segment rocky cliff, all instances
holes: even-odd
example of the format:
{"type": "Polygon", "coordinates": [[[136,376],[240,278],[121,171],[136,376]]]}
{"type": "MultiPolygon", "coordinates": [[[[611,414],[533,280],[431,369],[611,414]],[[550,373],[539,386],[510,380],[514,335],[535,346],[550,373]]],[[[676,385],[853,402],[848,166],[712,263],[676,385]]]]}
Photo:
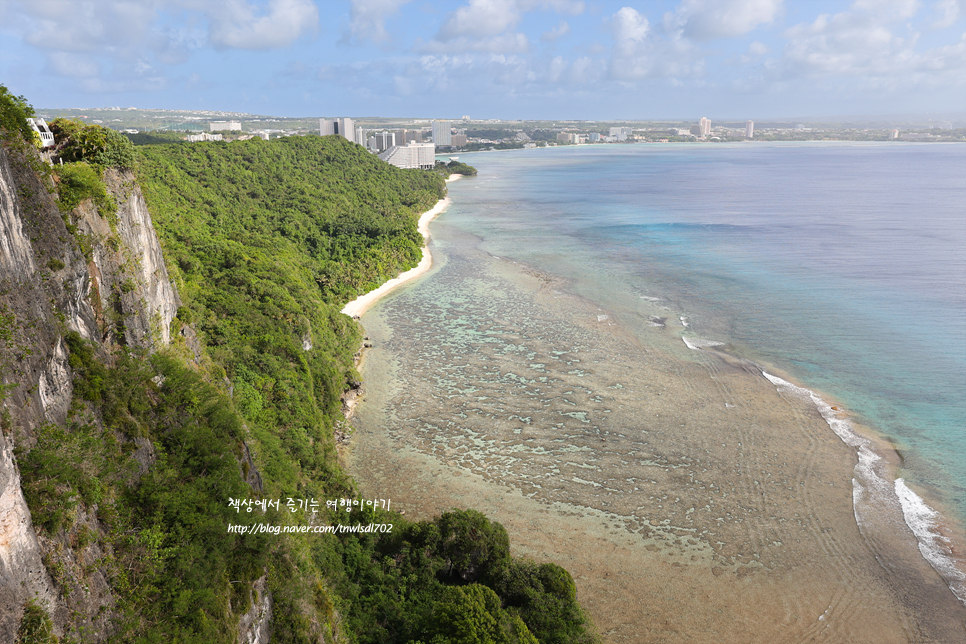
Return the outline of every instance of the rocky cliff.
{"type": "Polygon", "coordinates": [[[0,440],[0,641],[13,642],[25,602],[32,599],[52,617],[56,632],[83,633],[83,641],[99,641],[110,634],[114,602],[109,585],[96,563],[111,554],[97,545],[86,547],[77,541],[79,532],[100,529],[93,508],[79,507],[71,531],[38,538],[22,490],[16,455],[30,450],[42,426],[64,424],[72,403],[72,373],[64,335],[72,331],[93,342],[99,359],[107,363],[122,346],[154,351],[170,342],[170,327],[179,305],[178,296],[168,277],[160,247],[144,199],[131,173],[107,169],[104,180],[117,205],[116,216],[104,216],[87,200],[65,218],[57,207],[55,187],[50,174],[29,149],[0,147],[0,371],[3,399],[0,440]]]}

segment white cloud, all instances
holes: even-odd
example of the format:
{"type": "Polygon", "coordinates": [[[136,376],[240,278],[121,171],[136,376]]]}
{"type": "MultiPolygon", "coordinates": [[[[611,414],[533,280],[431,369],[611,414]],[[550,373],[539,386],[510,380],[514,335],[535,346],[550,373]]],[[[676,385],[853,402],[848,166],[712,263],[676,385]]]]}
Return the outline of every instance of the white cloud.
{"type": "Polygon", "coordinates": [[[387,19],[398,12],[400,8],[412,0],[352,0],[350,11],[350,31],[353,38],[360,41],[367,40],[376,43],[385,43],[391,39],[385,25],[387,19]]]}
{"type": "Polygon", "coordinates": [[[934,11],[938,16],[933,25],[938,28],[944,28],[952,26],[960,17],[966,15],[966,0],[938,0],[934,6],[934,11]]]}
{"type": "Polygon", "coordinates": [[[256,50],[287,46],[318,25],[318,12],[313,0],[269,0],[263,12],[259,7],[265,3],[246,0],[102,0],[95,1],[66,0],[7,0],[0,4],[0,21],[9,29],[21,33],[25,42],[47,51],[96,52],[109,55],[121,60],[130,60],[134,51],[173,49],[183,48],[190,40],[199,46],[197,34],[202,33],[207,42],[218,47],[256,50]],[[187,30],[194,33],[186,38],[187,30]]]}
{"type": "Polygon", "coordinates": [[[656,77],[680,77],[698,75],[703,68],[698,51],[688,40],[673,34],[669,38],[653,33],[647,18],[631,7],[623,7],[606,21],[615,42],[609,67],[609,77],[621,81],[633,81],[656,77]]]}
{"type": "Polygon", "coordinates": [[[706,40],[739,36],[749,32],[759,26],[765,24],[771,24],[777,17],[782,8],[783,0],[683,0],[677,10],[664,16],[665,28],[669,31],[682,33],[685,37],[697,40],[706,40]]]}
{"type": "Polygon", "coordinates": [[[101,7],[89,2],[71,2],[67,0],[36,0],[32,2],[11,2],[6,4],[0,16],[7,25],[22,24],[25,41],[40,48],[74,52],[92,52],[103,49],[108,42],[120,47],[140,42],[154,13],[154,8],[118,1],[104,3],[101,7]]]}
{"type": "Polygon", "coordinates": [[[650,30],[649,22],[647,18],[631,7],[623,7],[608,20],[615,42],[615,50],[619,56],[629,56],[640,50],[650,30]]]}
{"type": "Polygon", "coordinates": [[[44,69],[47,73],[74,80],[73,86],[92,92],[153,91],[171,86],[167,75],[169,66],[185,63],[193,52],[204,48],[260,50],[285,47],[318,26],[318,12],[313,0],[0,0],[0,22],[5,38],[16,37],[39,50],[46,60],[44,69]]]}
{"type": "Polygon", "coordinates": [[[753,56],[762,56],[768,53],[769,49],[767,45],[758,41],[755,41],[750,44],[748,49],[748,53],[753,56]]]}
{"type": "Polygon", "coordinates": [[[555,27],[543,33],[540,39],[544,41],[552,42],[568,35],[572,31],[569,25],[566,21],[563,20],[555,27]]]}
{"type": "Polygon", "coordinates": [[[469,4],[459,8],[452,14],[440,30],[437,39],[447,41],[465,37],[490,37],[498,35],[517,25],[522,17],[522,10],[521,3],[516,0],[470,0],[469,4]]]}
{"type": "Polygon", "coordinates": [[[919,9],[916,2],[873,2],[862,0],[847,11],[833,15],[823,14],[810,23],[803,23],[786,30],[787,43],[775,71],[778,81],[804,77],[821,78],[848,78],[862,86],[880,91],[907,91],[920,87],[946,87],[949,92],[961,92],[966,84],[966,34],[954,45],[923,50],[917,47],[920,34],[913,32],[901,37],[893,31],[898,26],[905,34],[909,28],[906,21],[919,9]]]}
{"type": "Polygon", "coordinates": [[[480,51],[500,52],[499,46],[507,46],[503,53],[518,53],[529,49],[529,42],[525,34],[512,32],[520,23],[526,13],[538,10],[548,10],[576,15],[585,11],[583,2],[568,0],[469,0],[468,4],[460,7],[448,17],[431,42],[422,49],[435,52],[480,51]]]}
{"type": "Polygon", "coordinates": [[[911,18],[919,11],[920,5],[919,0],[855,0],[851,10],[856,11],[866,11],[876,13],[880,20],[901,20],[911,18]]]}
{"type": "Polygon", "coordinates": [[[549,67],[549,71],[547,76],[547,80],[552,83],[556,83],[560,80],[567,68],[566,62],[562,56],[557,56],[552,59],[549,67]]]}
{"type": "Polygon", "coordinates": [[[74,78],[88,78],[97,76],[99,72],[99,66],[96,61],[88,56],[82,54],[61,52],[52,52],[47,58],[47,69],[49,73],[59,76],[74,78]]]}
{"type": "Polygon", "coordinates": [[[482,38],[474,38],[463,36],[444,41],[433,40],[420,47],[421,51],[428,53],[448,53],[452,54],[466,52],[485,52],[499,54],[511,54],[528,52],[530,47],[529,40],[524,33],[508,33],[482,38]]]}
{"type": "Polygon", "coordinates": [[[242,49],[261,50],[283,47],[291,44],[301,36],[304,32],[313,28],[318,24],[318,11],[316,5],[310,0],[270,0],[268,12],[261,16],[247,0],[228,0],[226,7],[220,11],[210,13],[210,37],[212,44],[221,47],[242,49]]]}

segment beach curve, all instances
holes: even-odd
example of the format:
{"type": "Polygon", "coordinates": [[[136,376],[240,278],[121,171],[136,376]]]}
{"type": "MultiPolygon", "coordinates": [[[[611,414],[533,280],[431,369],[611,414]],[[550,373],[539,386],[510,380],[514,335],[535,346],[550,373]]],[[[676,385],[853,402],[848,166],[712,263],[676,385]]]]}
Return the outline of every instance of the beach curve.
{"type": "MultiPolygon", "coordinates": [[[[416,228],[425,240],[422,249],[422,256],[417,266],[404,272],[373,290],[360,296],[346,304],[340,312],[354,318],[361,317],[365,311],[380,299],[399,286],[424,274],[430,270],[433,262],[431,253],[428,247],[429,231],[429,223],[437,216],[446,210],[452,204],[451,199],[447,196],[436,203],[433,208],[421,214],[416,228]]],[[[445,181],[449,183],[461,177],[461,175],[452,175],[445,181]]]]}

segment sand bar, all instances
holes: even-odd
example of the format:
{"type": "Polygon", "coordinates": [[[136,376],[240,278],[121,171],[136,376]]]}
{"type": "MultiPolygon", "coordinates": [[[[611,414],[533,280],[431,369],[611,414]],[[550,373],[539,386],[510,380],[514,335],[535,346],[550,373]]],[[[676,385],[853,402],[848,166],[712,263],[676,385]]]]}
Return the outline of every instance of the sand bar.
{"type": "MultiPolygon", "coordinates": [[[[434,207],[420,216],[418,223],[418,230],[424,239],[421,259],[417,266],[402,273],[395,278],[388,281],[376,289],[365,294],[346,304],[341,312],[352,317],[359,317],[373,304],[381,298],[399,286],[424,274],[432,267],[432,255],[428,248],[429,228],[430,221],[448,208],[451,203],[451,199],[447,197],[438,201],[434,207]]],[[[447,182],[454,180],[453,176],[457,177],[461,175],[451,175],[447,182]]]]}

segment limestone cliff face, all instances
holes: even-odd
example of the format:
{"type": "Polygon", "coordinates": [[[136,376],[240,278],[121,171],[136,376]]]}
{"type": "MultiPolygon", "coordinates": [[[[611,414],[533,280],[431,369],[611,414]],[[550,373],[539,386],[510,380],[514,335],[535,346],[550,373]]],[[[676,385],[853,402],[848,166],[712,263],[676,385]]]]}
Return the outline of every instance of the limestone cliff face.
{"type": "MultiPolygon", "coordinates": [[[[74,551],[68,546],[72,535],[37,538],[23,493],[13,447],[29,449],[43,423],[64,424],[73,395],[72,375],[63,334],[70,330],[95,343],[104,361],[121,345],[155,351],[170,342],[170,325],[180,303],[166,271],[160,246],[142,195],[131,173],[107,170],[104,181],[119,204],[114,226],[87,201],[71,215],[77,230],[70,232],[56,204],[53,184],[31,153],[0,147],[0,382],[4,387],[0,445],[0,642],[14,641],[25,600],[34,599],[50,613],[59,634],[69,625],[76,631],[82,629],[88,641],[98,641],[110,635],[110,610],[115,605],[105,576],[90,565],[105,552],[74,551]],[[83,592],[64,593],[45,567],[45,560],[67,575],[83,574],[83,592]]],[[[92,512],[80,508],[74,525],[99,530],[92,512]]]]}
{"type": "Polygon", "coordinates": [[[143,195],[131,172],[107,169],[104,178],[108,189],[118,201],[116,220],[113,230],[107,218],[99,214],[91,202],[84,203],[75,213],[79,230],[93,240],[91,273],[95,294],[94,308],[102,313],[102,325],[108,333],[114,333],[119,344],[144,348],[150,351],[170,343],[170,325],[177,312],[180,301],[168,275],[163,256],[143,195]]]}
{"type": "Polygon", "coordinates": [[[20,485],[20,477],[13,451],[15,444],[29,445],[37,428],[45,422],[64,422],[72,393],[71,380],[61,329],[65,326],[89,337],[95,332],[94,313],[85,302],[87,286],[84,256],[69,244],[71,238],[43,180],[39,179],[24,157],[0,149],[0,339],[0,374],[6,393],[2,413],[3,432],[0,436],[0,641],[13,641],[24,601],[35,598],[59,623],[67,619],[66,609],[43,562],[43,556],[20,485]]]}
{"type": "MultiPolygon", "coordinates": [[[[95,506],[77,505],[69,530],[37,534],[22,489],[15,448],[26,452],[36,443],[39,429],[46,424],[64,425],[73,400],[73,377],[65,335],[71,330],[94,344],[98,358],[107,365],[124,346],[156,352],[171,342],[171,325],[181,301],[170,280],[146,203],[132,172],[107,169],[104,174],[105,185],[117,204],[116,216],[99,212],[91,201],[83,202],[65,219],[57,206],[54,182],[30,150],[0,147],[0,429],[0,642],[14,642],[25,602],[33,599],[51,615],[57,635],[81,636],[84,642],[101,642],[113,635],[116,603],[107,576],[97,562],[113,557],[109,546],[95,542],[81,545],[80,533],[102,533],[95,506]]],[[[239,642],[264,643],[269,639],[272,600],[263,576],[252,588],[252,608],[238,619],[239,642]]],[[[144,473],[154,462],[154,447],[148,439],[134,438],[134,456],[144,473]]],[[[200,365],[204,351],[190,326],[180,325],[180,334],[200,365]]],[[[245,445],[246,479],[254,490],[261,491],[261,478],[245,445]]],[[[100,426],[98,418],[85,417],[85,421],[100,426]]]]}

